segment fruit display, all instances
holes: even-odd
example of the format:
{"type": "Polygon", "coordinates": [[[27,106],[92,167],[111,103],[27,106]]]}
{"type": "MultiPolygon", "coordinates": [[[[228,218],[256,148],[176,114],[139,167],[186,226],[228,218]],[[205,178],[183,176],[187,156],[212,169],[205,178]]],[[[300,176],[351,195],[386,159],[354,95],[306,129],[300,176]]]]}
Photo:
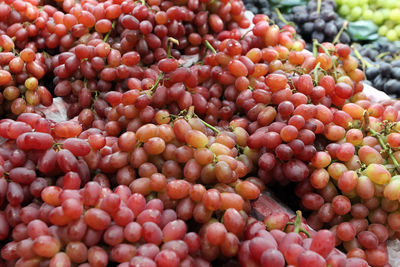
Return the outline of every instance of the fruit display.
{"type": "Polygon", "coordinates": [[[351,40],[349,34],[344,30],[347,26],[347,22],[336,14],[336,4],[334,0],[320,1],[312,0],[303,5],[296,5],[290,8],[289,12],[283,13],[278,8],[270,7],[268,0],[245,0],[244,2],[246,6],[251,12],[266,14],[281,27],[287,24],[293,25],[296,29],[296,33],[300,35],[307,43],[307,47],[310,51],[312,48],[312,41],[315,39],[321,43],[324,42],[339,42],[349,44],[351,40]]]}
{"type": "Polygon", "coordinates": [[[365,70],[366,79],[363,83],[368,83],[377,89],[383,91],[389,95],[396,97],[400,96],[400,63],[399,59],[400,51],[400,41],[390,42],[384,39],[383,39],[373,43],[361,46],[359,45],[354,45],[354,50],[357,54],[360,62],[365,70]]]}
{"type": "MultiPolygon", "coordinates": [[[[243,1],[88,0],[77,2],[70,0],[50,2],[14,0],[0,3],[0,107],[0,267],[54,267],[87,266],[150,267],[207,266],[390,267],[386,241],[400,238],[400,123],[400,102],[393,99],[378,102],[363,93],[364,74],[348,44],[313,41],[311,51],[306,50],[306,43],[291,25],[278,26],[266,14],[257,14],[249,19],[243,1]],[[296,215],[277,209],[260,213],[259,201],[266,191],[284,192],[281,200],[295,210],[296,215]],[[45,116],[56,109],[66,117],[61,119],[45,116]]],[[[324,12],[333,10],[334,2],[328,2],[324,12]]]]}
{"type": "Polygon", "coordinates": [[[335,0],[339,7],[338,11],[340,15],[350,21],[366,20],[370,20],[380,27],[378,31],[379,35],[387,37],[391,41],[400,40],[400,3],[397,1],[373,1],[363,0],[359,1],[339,0],[335,0]]]}

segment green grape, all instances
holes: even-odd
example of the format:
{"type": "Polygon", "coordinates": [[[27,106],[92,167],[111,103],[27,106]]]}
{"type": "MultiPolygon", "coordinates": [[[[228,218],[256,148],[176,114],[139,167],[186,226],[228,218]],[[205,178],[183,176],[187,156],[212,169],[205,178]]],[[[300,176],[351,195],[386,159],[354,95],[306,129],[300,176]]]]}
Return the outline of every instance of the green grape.
{"type": "Polygon", "coordinates": [[[382,0],[378,0],[376,1],[375,2],[376,7],[377,6],[381,6],[382,4],[382,0]]]}
{"type": "Polygon", "coordinates": [[[382,25],[384,26],[379,27],[378,32],[379,35],[384,36],[385,36],[389,29],[388,28],[386,25],[382,25]]]}
{"type": "Polygon", "coordinates": [[[395,24],[395,22],[390,20],[388,20],[385,22],[385,26],[386,25],[388,29],[390,29],[394,28],[395,24]]]}
{"type": "Polygon", "coordinates": [[[347,16],[350,12],[351,11],[349,6],[347,5],[342,5],[339,9],[339,13],[343,16],[347,16]]]}
{"type": "Polygon", "coordinates": [[[383,16],[382,11],[378,10],[379,11],[375,11],[372,20],[375,24],[380,25],[382,24],[384,19],[383,16]]]}
{"type": "Polygon", "coordinates": [[[385,1],[386,5],[386,7],[390,8],[391,9],[396,8],[398,5],[398,1],[396,0],[387,0],[389,1],[385,1]]]}
{"type": "Polygon", "coordinates": [[[393,29],[389,29],[391,30],[388,30],[386,34],[386,38],[390,41],[394,41],[398,39],[398,36],[395,30],[393,29]]]}
{"type": "Polygon", "coordinates": [[[384,20],[387,20],[389,18],[391,10],[389,9],[385,9],[387,8],[381,10],[383,14],[384,20]]]}
{"type": "Polygon", "coordinates": [[[348,4],[348,5],[350,8],[354,8],[358,6],[358,0],[353,0],[355,1],[350,1],[348,4]]]}
{"type": "Polygon", "coordinates": [[[366,10],[364,10],[362,17],[364,20],[372,20],[374,14],[372,10],[368,9],[366,10]]]}
{"type": "Polygon", "coordinates": [[[356,7],[355,7],[351,10],[350,17],[352,21],[357,20],[359,19],[362,14],[362,9],[358,6],[356,7]]]}
{"type": "Polygon", "coordinates": [[[392,10],[391,11],[389,17],[389,19],[398,23],[400,23],[400,9],[394,9],[392,10]]]}
{"type": "Polygon", "coordinates": [[[394,29],[396,32],[399,37],[400,35],[400,25],[396,25],[394,29]]]}

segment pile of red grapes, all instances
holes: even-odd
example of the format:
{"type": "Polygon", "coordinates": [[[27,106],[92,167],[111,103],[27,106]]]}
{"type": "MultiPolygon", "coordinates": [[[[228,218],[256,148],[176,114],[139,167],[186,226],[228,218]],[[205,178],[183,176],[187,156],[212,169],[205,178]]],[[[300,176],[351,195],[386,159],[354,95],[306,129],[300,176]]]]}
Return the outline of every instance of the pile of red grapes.
{"type": "Polygon", "coordinates": [[[248,19],[243,1],[173,0],[40,1],[7,0],[0,4],[0,267],[76,267],[140,267],[273,266],[390,267],[386,241],[400,237],[400,116],[400,102],[393,100],[377,103],[363,92],[363,75],[348,45],[314,42],[312,51],[305,50],[305,43],[291,26],[278,27],[264,14],[248,19]],[[297,202],[297,216],[277,211],[256,219],[253,205],[264,191],[279,188],[297,202]],[[54,97],[61,97],[65,104],[67,120],[51,120],[44,115],[43,109],[54,110],[54,97]]]}

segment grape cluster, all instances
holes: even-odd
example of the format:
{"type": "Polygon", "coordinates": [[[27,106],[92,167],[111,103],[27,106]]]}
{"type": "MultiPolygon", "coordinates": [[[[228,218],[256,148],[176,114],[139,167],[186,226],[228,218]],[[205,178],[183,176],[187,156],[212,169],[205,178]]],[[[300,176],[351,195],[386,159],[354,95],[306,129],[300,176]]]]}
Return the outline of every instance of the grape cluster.
{"type": "Polygon", "coordinates": [[[265,14],[254,15],[251,22],[246,16],[242,1],[168,1],[150,0],[137,2],[118,0],[76,2],[67,0],[44,6],[33,0],[25,2],[18,0],[0,5],[3,48],[0,59],[12,54],[21,59],[25,90],[13,84],[12,59],[1,67],[7,82],[1,85],[2,95],[6,100],[6,118],[0,121],[0,216],[0,266],[101,267],[116,265],[123,267],[154,266],[209,266],[221,263],[230,264],[276,266],[292,265],[303,266],[387,266],[386,240],[397,237],[400,230],[398,172],[398,114],[400,107],[398,102],[373,103],[363,92],[363,74],[348,45],[314,41],[314,53],[305,50],[306,44],[291,25],[278,26],[265,14]],[[253,218],[253,204],[269,184],[292,186],[295,190],[286,192],[297,198],[308,218],[303,223],[299,213],[295,219],[280,213],[269,214],[262,223],[253,218]],[[66,101],[68,120],[56,122],[46,118],[32,105],[15,109],[14,101],[31,101],[30,94],[41,91],[41,83],[49,81],[54,94],[66,101]],[[7,86],[15,86],[20,93],[10,92],[7,86]],[[36,15],[29,18],[32,7],[36,15]]]}
{"type": "Polygon", "coordinates": [[[307,42],[307,49],[312,50],[312,40],[315,39],[321,42],[331,42],[340,34],[338,41],[348,44],[351,40],[347,32],[346,31],[340,32],[341,28],[344,27],[345,21],[336,14],[336,4],[334,0],[326,1],[322,1],[319,13],[318,10],[318,0],[309,1],[306,6],[301,5],[292,7],[289,13],[285,14],[278,14],[275,9],[271,8],[269,2],[264,0],[254,1],[245,1],[246,8],[256,11],[260,13],[266,14],[281,27],[291,22],[294,22],[293,26],[296,28],[296,32],[307,42]]]}
{"type": "Polygon", "coordinates": [[[159,111],[156,117],[164,123],[158,125],[145,124],[134,132],[126,131],[118,137],[104,136],[96,127],[84,131],[79,123],[72,121],[53,123],[34,113],[25,113],[19,116],[17,121],[7,119],[0,123],[0,135],[10,140],[1,146],[1,172],[11,180],[1,187],[6,190],[0,199],[7,205],[1,231],[3,239],[12,234],[14,240],[6,244],[1,251],[2,258],[22,267],[29,262],[40,261],[40,257],[51,258],[50,265],[60,262],[64,264],[88,262],[92,266],[106,266],[108,262],[127,263],[136,266],[149,261],[160,266],[177,266],[181,264],[205,264],[216,259],[219,255],[234,257],[239,249],[239,237],[245,226],[250,205],[249,200],[256,199],[263,188],[263,183],[253,176],[243,180],[239,179],[247,174],[253,162],[244,154],[236,158],[235,133],[220,132],[214,137],[205,135],[205,126],[199,118],[178,118],[170,125],[167,111],[159,111]],[[207,228],[201,238],[194,232],[188,233],[185,221],[192,219],[207,228]],[[223,212],[223,223],[205,224],[212,222],[213,212],[223,212]],[[28,203],[38,197],[44,203],[28,203]],[[102,171],[91,178],[90,172],[96,170],[102,171]],[[113,248],[109,253],[104,249],[105,245],[113,248]],[[169,143],[173,141],[187,143],[183,145],[169,143]],[[203,184],[216,186],[207,190],[203,184]],[[139,240],[144,240],[145,244],[135,245],[139,240]],[[14,228],[10,234],[8,224],[14,228]],[[26,250],[32,251],[29,255],[24,254],[26,250]],[[51,176],[58,178],[51,182],[51,176]],[[196,259],[198,252],[202,258],[196,259]],[[118,185],[111,190],[113,184],[118,185]]]}
{"type": "Polygon", "coordinates": [[[322,1],[322,4],[318,13],[318,4],[315,0],[308,2],[307,6],[297,6],[292,8],[293,20],[298,25],[298,31],[309,44],[314,38],[320,42],[332,42],[339,33],[339,41],[346,44],[350,43],[351,40],[348,34],[344,31],[340,34],[340,30],[344,25],[344,20],[337,15],[335,11],[336,7],[335,1],[322,1]]]}
{"type": "MultiPolygon", "coordinates": [[[[267,231],[264,224],[259,221],[251,223],[247,228],[245,233],[246,239],[241,245],[239,253],[239,260],[242,266],[248,266],[260,264],[263,266],[277,266],[281,267],[288,266],[297,266],[301,267],[314,266],[355,266],[369,266],[366,260],[359,257],[347,257],[335,249],[335,235],[330,231],[325,229],[315,232],[311,229],[306,230],[304,224],[301,219],[301,213],[297,211],[297,216],[293,222],[290,222],[293,231],[285,232],[278,228],[267,231]]],[[[274,219],[275,223],[281,221],[275,217],[274,219]]]]}
{"type": "Polygon", "coordinates": [[[349,1],[345,0],[335,0],[339,7],[338,11],[340,15],[351,21],[366,20],[372,21],[379,26],[378,34],[385,37],[391,41],[399,40],[400,36],[400,21],[399,17],[400,11],[400,4],[396,1],[373,1],[363,0],[356,2],[349,1]]]}
{"type": "Polygon", "coordinates": [[[400,62],[397,58],[399,54],[400,43],[398,41],[394,42],[390,42],[386,40],[380,40],[370,45],[356,46],[356,48],[360,54],[360,58],[365,67],[366,78],[369,80],[365,81],[375,88],[395,97],[400,95],[400,62]]]}
{"type": "Polygon", "coordinates": [[[272,9],[272,7],[269,1],[255,0],[245,0],[247,1],[243,1],[245,5],[246,9],[254,14],[265,14],[271,17],[272,19],[271,15],[273,14],[272,9]]]}
{"type": "MultiPolygon", "coordinates": [[[[291,181],[300,181],[295,188],[295,195],[300,198],[302,209],[312,211],[307,220],[308,224],[314,229],[330,228],[336,237],[336,246],[342,244],[347,253],[348,257],[359,257],[365,259],[371,266],[384,266],[388,260],[387,250],[384,245],[390,234],[396,232],[398,227],[399,192],[397,186],[398,163],[397,148],[399,135],[397,131],[398,125],[395,121],[398,115],[398,103],[391,101],[380,104],[375,104],[365,100],[358,100],[357,104],[349,103],[345,104],[340,111],[336,111],[331,118],[335,124],[325,131],[325,138],[332,140],[344,140],[337,143],[333,142],[326,146],[326,151],[316,151],[310,161],[312,166],[311,171],[304,168],[305,174],[301,171],[299,163],[290,166],[296,169],[297,173],[292,172],[283,165],[281,172],[289,178],[296,174],[291,181]],[[392,164],[392,168],[384,166],[384,162],[392,164]],[[370,117],[364,116],[371,113],[370,117]]],[[[284,216],[275,214],[264,222],[272,229],[281,229],[287,220],[284,216]]],[[[275,181],[281,182],[281,178],[274,174],[275,181]]]]}

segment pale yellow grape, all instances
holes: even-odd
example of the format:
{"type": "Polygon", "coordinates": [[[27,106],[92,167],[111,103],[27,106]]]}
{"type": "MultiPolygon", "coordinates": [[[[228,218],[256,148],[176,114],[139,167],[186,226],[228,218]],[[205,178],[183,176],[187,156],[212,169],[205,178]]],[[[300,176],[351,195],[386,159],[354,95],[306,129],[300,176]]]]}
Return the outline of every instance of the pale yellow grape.
{"type": "Polygon", "coordinates": [[[355,21],[353,20],[358,20],[362,14],[363,10],[360,7],[356,6],[358,7],[354,7],[351,11],[350,15],[348,16],[350,16],[350,20],[355,21]]]}
{"type": "Polygon", "coordinates": [[[398,39],[398,36],[395,30],[393,29],[389,29],[391,30],[388,30],[386,34],[386,38],[390,41],[394,41],[398,39]]]}
{"type": "Polygon", "coordinates": [[[388,29],[391,29],[395,27],[396,23],[394,21],[388,20],[385,22],[385,27],[386,25],[388,29]]]}
{"type": "Polygon", "coordinates": [[[384,36],[385,36],[389,29],[388,28],[386,25],[382,25],[384,26],[379,27],[378,32],[379,35],[384,36]]]}
{"type": "Polygon", "coordinates": [[[343,16],[347,16],[350,12],[351,11],[349,6],[347,5],[342,5],[339,9],[339,13],[343,16]]]}
{"type": "Polygon", "coordinates": [[[396,32],[399,37],[400,35],[400,25],[396,25],[394,29],[396,32]]]}
{"type": "Polygon", "coordinates": [[[380,10],[382,11],[384,18],[384,20],[387,20],[389,18],[391,10],[389,9],[384,9],[380,10]]]}
{"type": "Polygon", "coordinates": [[[386,2],[385,0],[384,6],[391,9],[398,7],[398,1],[396,0],[387,0],[386,2]]]}
{"type": "Polygon", "coordinates": [[[372,19],[374,14],[372,10],[368,9],[364,10],[364,11],[362,15],[362,18],[365,20],[370,20],[372,19]]]}
{"type": "Polygon", "coordinates": [[[358,6],[358,1],[356,0],[352,1],[351,1],[346,4],[351,8],[355,8],[354,7],[358,6]]]}
{"type": "Polygon", "coordinates": [[[383,16],[382,12],[378,10],[378,11],[375,12],[373,17],[372,20],[375,24],[380,25],[382,24],[384,19],[383,16]]]}
{"type": "Polygon", "coordinates": [[[394,9],[392,10],[391,11],[389,17],[389,19],[398,23],[400,23],[400,9],[394,9]]]}
{"type": "Polygon", "coordinates": [[[350,21],[366,20],[370,20],[375,23],[378,27],[378,34],[382,36],[386,36],[389,41],[400,40],[400,0],[335,0],[338,5],[338,13],[345,18],[350,21]]]}

